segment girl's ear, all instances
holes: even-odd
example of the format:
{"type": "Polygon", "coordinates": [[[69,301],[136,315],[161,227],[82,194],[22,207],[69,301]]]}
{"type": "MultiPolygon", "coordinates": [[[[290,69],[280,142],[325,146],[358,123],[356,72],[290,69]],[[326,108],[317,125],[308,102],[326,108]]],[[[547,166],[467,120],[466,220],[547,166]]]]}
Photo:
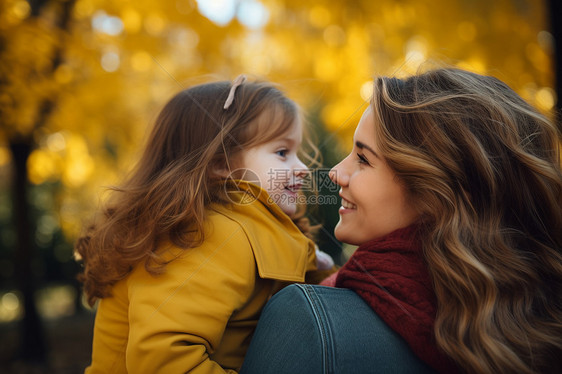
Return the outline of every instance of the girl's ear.
{"type": "Polygon", "coordinates": [[[220,167],[216,166],[212,168],[211,169],[212,174],[219,177],[226,178],[230,175],[230,171],[225,167],[220,167]]]}
{"type": "Polygon", "coordinates": [[[223,178],[228,178],[232,172],[231,167],[231,162],[226,161],[222,160],[224,161],[217,161],[213,163],[210,168],[211,173],[215,176],[223,178]]]}

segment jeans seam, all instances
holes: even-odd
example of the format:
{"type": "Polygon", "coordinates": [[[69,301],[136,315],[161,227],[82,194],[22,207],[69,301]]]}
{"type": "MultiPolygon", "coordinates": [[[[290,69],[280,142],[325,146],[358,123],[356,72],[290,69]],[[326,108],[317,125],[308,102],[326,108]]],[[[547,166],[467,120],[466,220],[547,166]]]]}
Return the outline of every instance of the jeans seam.
{"type": "Polygon", "coordinates": [[[307,285],[296,284],[303,292],[309,302],[314,316],[317,323],[321,339],[322,351],[322,369],[323,373],[330,374],[335,372],[333,359],[334,355],[334,351],[329,327],[327,323],[327,315],[321,301],[314,288],[307,285]]]}

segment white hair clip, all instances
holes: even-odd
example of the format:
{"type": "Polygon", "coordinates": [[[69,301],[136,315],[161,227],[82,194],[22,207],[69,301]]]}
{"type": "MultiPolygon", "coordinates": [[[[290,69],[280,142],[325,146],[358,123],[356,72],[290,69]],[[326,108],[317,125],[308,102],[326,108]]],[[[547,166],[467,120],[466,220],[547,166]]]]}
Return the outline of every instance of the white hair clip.
{"type": "Polygon", "coordinates": [[[232,85],[230,91],[223,107],[224,110],[228,109],[231,105],[234,99],[235,92],[238,86],[239,86],[246,81],[246,76],[244,75],[239,75],[232,83],[232,85]]]}

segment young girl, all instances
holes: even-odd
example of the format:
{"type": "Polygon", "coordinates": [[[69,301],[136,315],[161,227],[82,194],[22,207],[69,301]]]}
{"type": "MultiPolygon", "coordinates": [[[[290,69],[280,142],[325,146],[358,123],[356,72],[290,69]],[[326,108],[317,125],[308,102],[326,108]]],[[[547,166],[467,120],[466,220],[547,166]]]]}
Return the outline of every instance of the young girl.
{"type": "Polygon", "coordinates": [[[180,92],[164,108],[157,119],[139,163],[123,185],[114,189],[112,197],[100,216],[75,245],[84,265],[83,282],[90,305],[100,299],[95,323],[92,362],[86,373],[233,373],[240,367],[252,334],[263,306],[274,293],[292,282],[303,282],[307,271],[316,270],[315,246],[297,227],[290,218],[297,212],[297,194],[307,169],[297,156],[302,139],[302,126],[296,105],[272,85],[265,83],[246,83],[242,75],[234,83],[220,82],[199,85],[180,92]],[[237,178],[261,183],[262,187],[237,178]],[[230,172],[247,170],[239,175],[230,172]]]}

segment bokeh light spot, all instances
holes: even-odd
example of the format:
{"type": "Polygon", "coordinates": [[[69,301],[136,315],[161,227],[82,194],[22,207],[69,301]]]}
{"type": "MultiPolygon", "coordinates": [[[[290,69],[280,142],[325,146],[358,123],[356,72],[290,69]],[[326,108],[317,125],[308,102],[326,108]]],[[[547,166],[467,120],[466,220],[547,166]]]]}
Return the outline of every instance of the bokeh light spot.
{"type": "Polygon", "coordinates": [[[324,30],[323,37],[326,44],[332,47],[340,46],[344,44],[346,39],[346,35],[344,30],[340,26],[336,25],[330,25],[324,30]]]}
{"type": "Polygon", "coordinates": [[[23,19],[27,17],[30,13],[31,9],[29,3],[26,1],[21,0],[15,2],[12,8],[12,12],[15,17],[19,19],[23,19]]]}
{"type": "Polygon", "coordinates": [[[204,16],[216,24],[220,26],[224,26],[228,24],[234,18],[236,7],[236,2],[233,0],[198,0],[197,3],[199,12],[204,16]]]}
{"type": "Polygon", "coordinates": [[[114,52],[106,52],[108,53],[104,53],[101,59],[101,65],[104,70],[108,72],[113,72],[117,71],[120,65],[120,58],[118,54],[114,52]]]}
{"type": "Polygon", "coordinates": [[[144,25],[145,29],[150,35],[157,36],[163,32],[166,26],[165,19],[160,15],[156,13],[152,13],[147,16],[144,21],[144,25]]]}
{"type": "Polygon", "coordinates": [[[548,87],[543,87],[537,91],[535,98],[536,98],[536,103],[539,108],[545,111],[551,110],[554,106],[556,102],[556,93],[552,88],[548,87]]]}
{"type": "Polygon", "coordinates": [[[239,3],[237,13],[237,17],[240,22],[245,26],[251,29],[259,29],[263,27],[268,23],[269,19],[269,12],[265,6],[258,1],[254,0],[246,0],[239,3]]]}
{"type": "Polygon", "coordinates": [[[95,8],[93,3],[92,0],[78,0],[75,5],[74,8],[74,12],[78,19],[79,18],[84,18],[88,17],[94,12],[95,8]]]}
{"type": "Polygon", "coordinates": [[[20,319],[22,315],[23,310],[22,305],[18,296],[15,292],[6,292],[0,299],[0,322],[11,322],[20,319]]]}
{"type": "Polygon", "coordinates": [[[119,17],[106,14],[106,12],[102,10],[96,12],[92,18],[92,27],[97,31],[109,35],[114,36],[118,35],[122,32],[124,27],[122,21],[119,17]]]}
{"type": "Polygon", "coordinates": [[[48,149],[53,152],[58,152],[64,150],[66,147],[66,141],[64,136],[61,132],[58,132],[51,134],[47,137],[46,144],[48,149]]]}
{"type": "Polygon", "coordinates": [[[368,101],[369,101],[373,93],[373,81],[368,81],[364,83],[363,83],[360,89],[360,95],[363,100],[368,101]]]}
{"type": "Polygon", "coordinates": [[[35,184],[40,184],[48,180],[55,179],[60,174],[61,168],[61,164],[60,157],[54,153],[40,149],[32,151],[27,161],[28,167],[28,176],[31,182],[35,184]]]}
{"type": "Polygon", "coordinates": [[[128,33],[133,34],[139,32],[142,26],[142,19],[139,13],[135,10],[131,8],[127,8],[122,11],[121,16],[123,23],[124,28],[128,33]]]}
{"type": "Polygon", "coordinates": [[[0,166],[2,166],[8,164],[11,160],[11,155],[10,151],[6,148],[4,147],[0,147],[0,166]]]}

